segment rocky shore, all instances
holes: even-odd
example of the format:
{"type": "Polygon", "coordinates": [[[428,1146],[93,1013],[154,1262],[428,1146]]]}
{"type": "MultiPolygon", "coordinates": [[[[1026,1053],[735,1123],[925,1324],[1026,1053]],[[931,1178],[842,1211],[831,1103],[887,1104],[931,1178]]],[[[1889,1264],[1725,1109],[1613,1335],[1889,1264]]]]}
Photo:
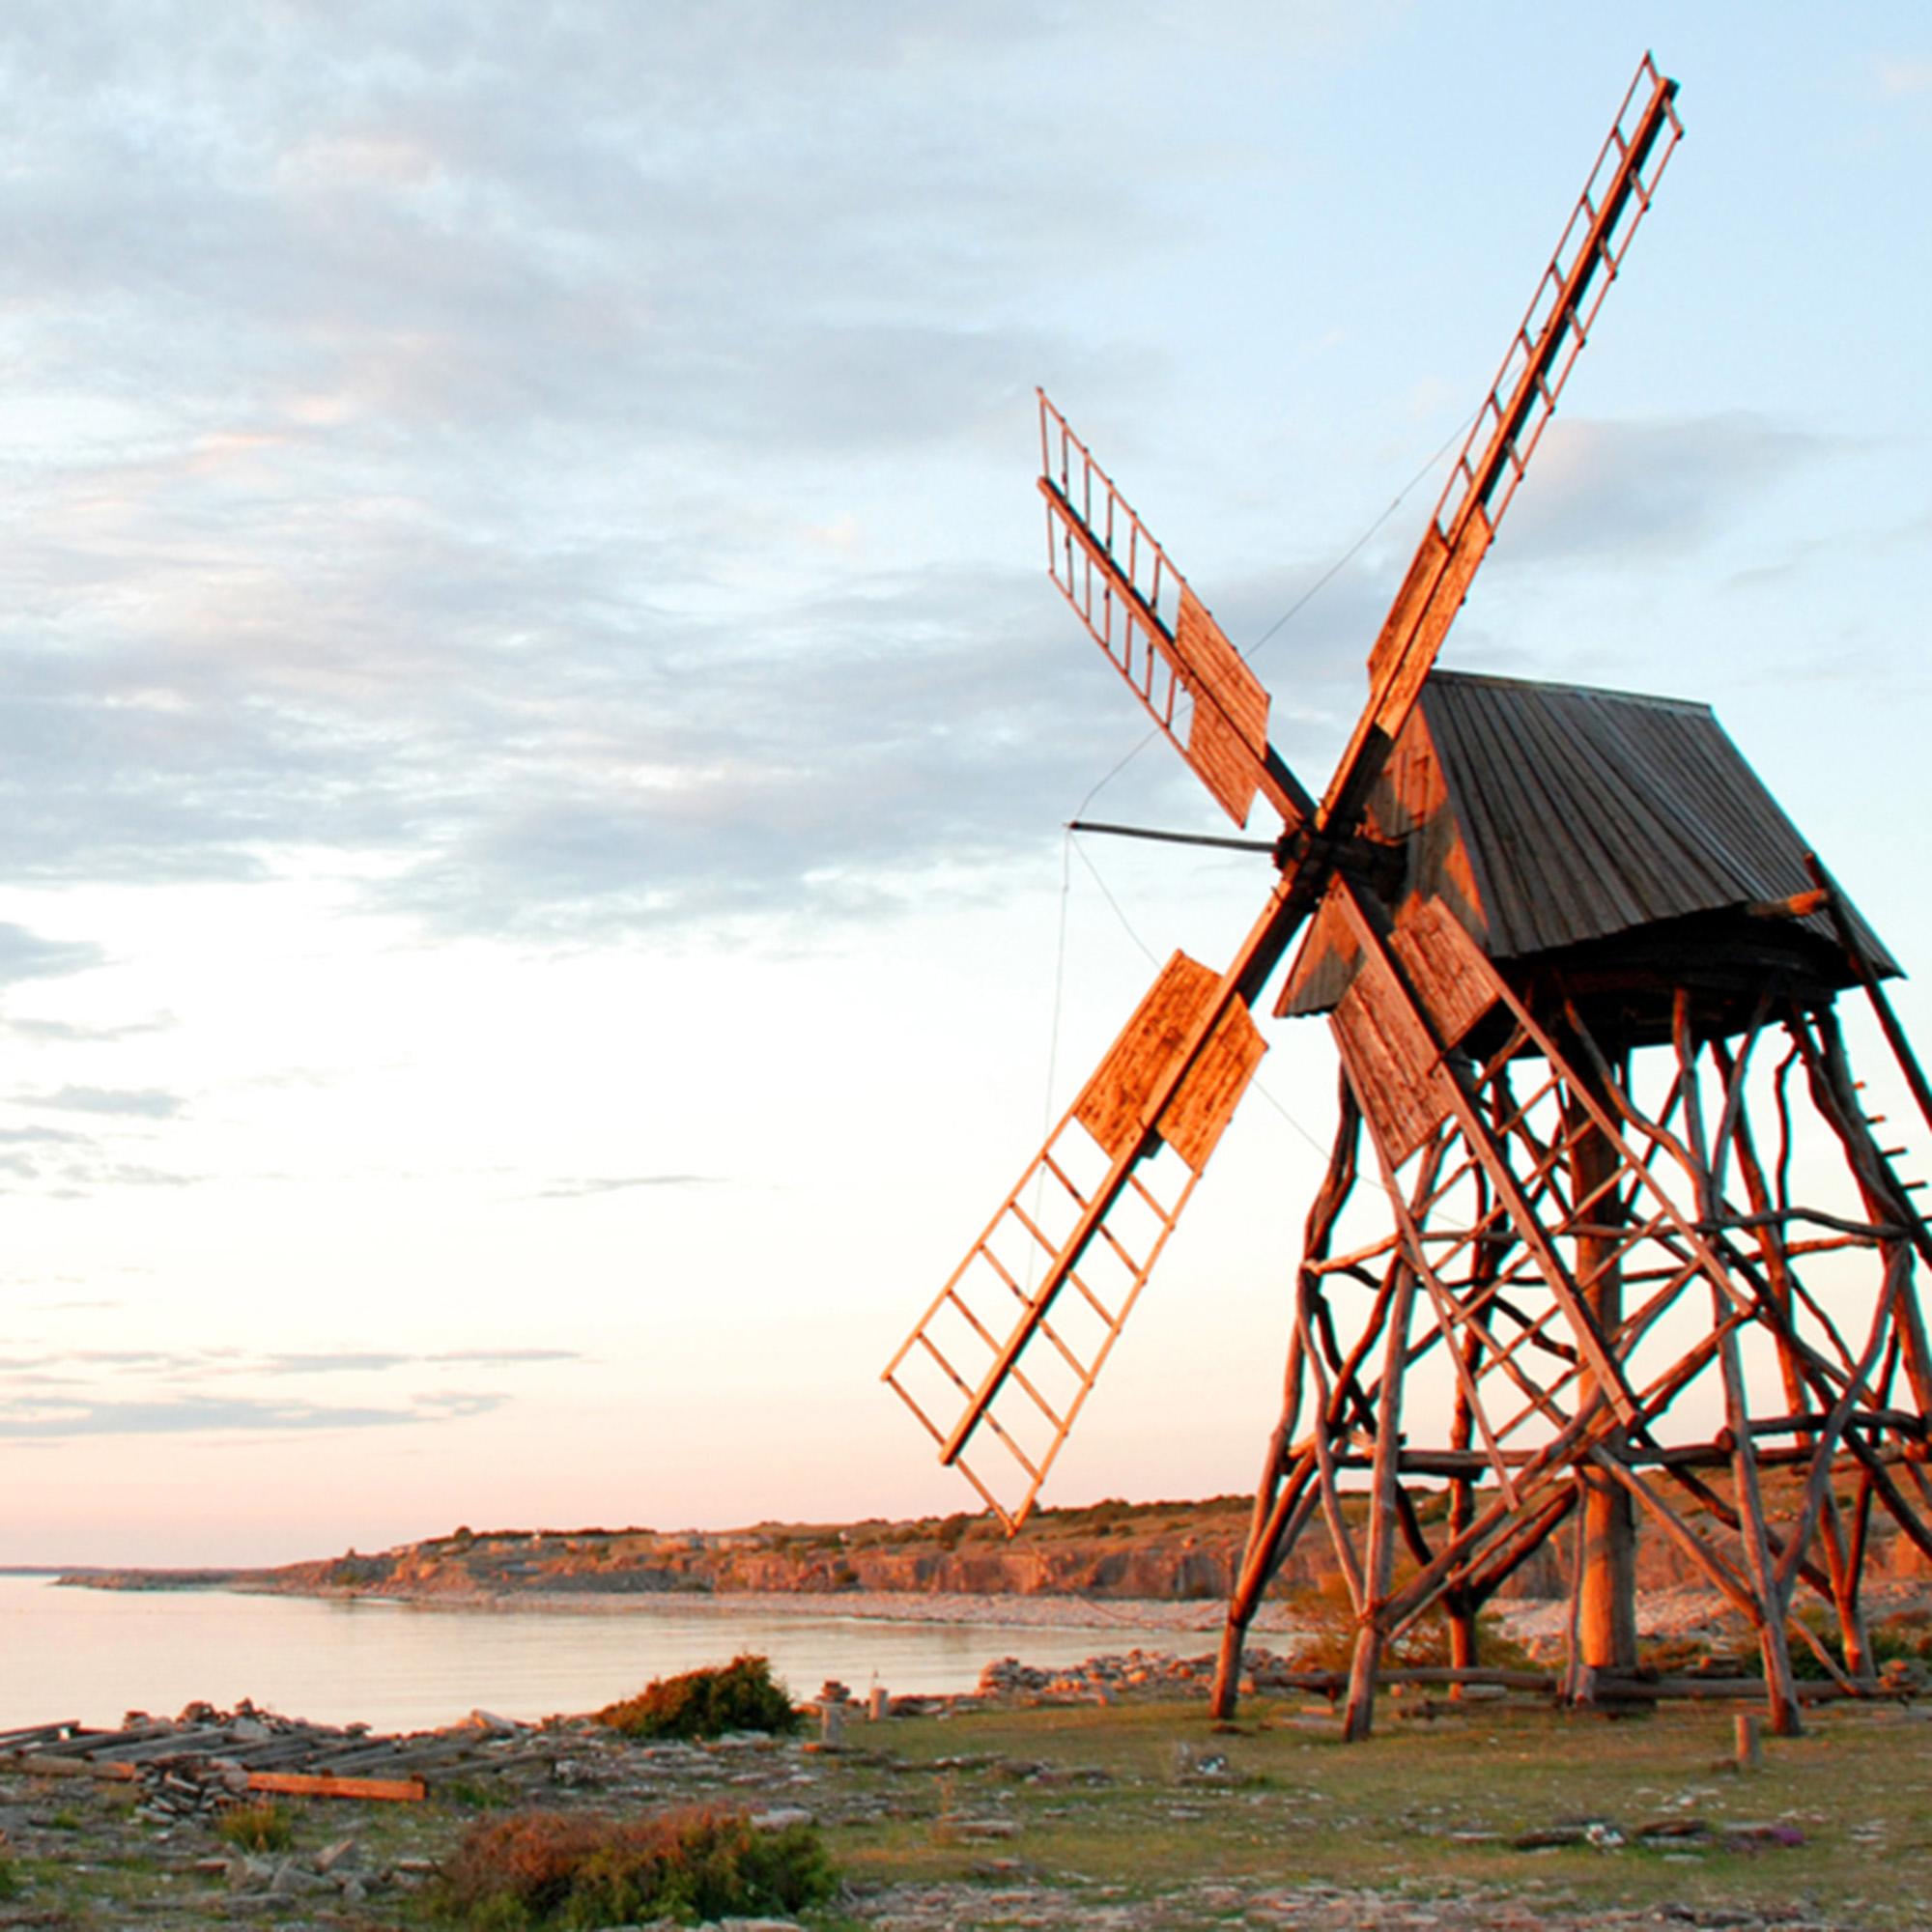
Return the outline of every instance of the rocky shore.
{"type": "MultiPolygon", "coordinates": [[[[488,1820],[522,1812],[596,1819],[695,1805],[742,1813],[754,1831],[819,1833],[840,1877],[833,1920],[887,1932],[964,1932],[967,1927],[1185,1932],[1232,1924],[1307,1932],[1376,1926],[1389,1932],[1580,1932],[1598,1926],[1833,1932],[1921,1924],[1912,1796],[1896,1774],[1918,1762],[1924,1729],[1895,1709],[1842,1714],[1820,1731],[1824,1750],[1789,1747],[1753,1784],[1710,1776],[1711,1723],[1691,1713],[1580,1731],[1531,1699],[1390,1712],[1378,1745],[1332,1750],[1333,1719],[1277,1701],[1272,1717],[1210,1730],[1201,1711],[1207,1658],[1149,1652],[1096,1655],[1071,1673],[1041,1673],[1011,1658],[990,1666],[977,1697],[893,1700],[883,1720],[860,1715],[789,1740],[746,1733],[702,1743],[627,1739],[585,1716],[524,1725],[487,1717],[393,1744],[430,1765],[418,1803],[278,1800],[244,1841],[236,1759],[214,1764],[200,1747],[213,1726],[239,1756],[265,1755],[300,1726],[269,1714],[190,1707],[173,1721],[131,1715],[140,1776],[51,1775],[47,1754],[79,1749],[84,1738],[0,1756],[0,1924],[85,1928],[254,1923],[298,1931],[452,1923],[438,1891],[459,1847],[488,1820]],[[1076,1710],[1061,1694],[1098,1687],[1113,1694],[1076,1710]]],[[[793,1920],[721,1920],[734,1932],[786,1932],[793,1920]]],[[[1245,1662],[1258,1681],[1279,1661],[1257,1650],[1245,1662]]]]}

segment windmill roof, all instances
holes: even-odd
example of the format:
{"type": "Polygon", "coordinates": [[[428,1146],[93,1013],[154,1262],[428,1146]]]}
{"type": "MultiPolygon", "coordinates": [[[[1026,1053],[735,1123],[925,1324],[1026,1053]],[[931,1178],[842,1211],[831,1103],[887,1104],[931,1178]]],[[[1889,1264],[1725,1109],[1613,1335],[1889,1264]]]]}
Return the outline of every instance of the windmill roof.
{"type": "MultiPolygon", "coordinates": [[[[1515,957],[1615,934],[1633,926],[1801,894],[1814,884],[1804,861],[1810,848],[1705,704],[1649,696],[1438,670],[1425,683],[1420,703],[1479,881],[1492,957],[1515,957]]],[[[1874,965],[1898,970],[1861,922],[1857,932],[1874,965]]],[[[1833,937],[1828,918],[1819,914],[1808,923],[1825,938],[1833,937]]]]}
{"type": "MultiPolygon", "coordinates": [[[[1369,831],[1406,845],[1407,873],[1395,905],[1432,895],[1450,904],[1492,959],[1522,959],[1678,921],[1783,899],[1811,890],[1805,841],[1705,704],[1644,695],[1438,670],[1431,674],[1370,803],[1369,831]]],[[[1329,936],[1313,933],[1282,1005],[1286,1010],[1324,1010],[1347,983],[1349,964],[1327,953],[1329,936]]],[[[1856,943],[1879,974],[1899,971],[1874,933],[1848,906],[1856,943]]],[[[1821,942],[1849,980],[1829,917],[1822,913],[1788,924],[1821,942]]]]}

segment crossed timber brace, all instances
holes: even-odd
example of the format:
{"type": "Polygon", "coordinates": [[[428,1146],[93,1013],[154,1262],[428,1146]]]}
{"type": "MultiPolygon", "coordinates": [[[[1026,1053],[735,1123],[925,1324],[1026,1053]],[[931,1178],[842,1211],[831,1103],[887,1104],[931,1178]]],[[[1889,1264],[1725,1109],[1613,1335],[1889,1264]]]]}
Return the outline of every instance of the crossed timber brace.
{"type": "Polygon", "coordinates": [[[1932,1368],[1915,1275],[1932,1241],[1864,1117],[1831,1006],[1802,1009],[1770,987],[1737,1038],[1699,1039],[1690,994],[1678,993],[1668,1091],[1646,1112],[1628,1065],[1605,1051],[1559,986],[1526,1003],[1436,902],[1393,929],[1375,901],[1338,878],[1328,895],[1359,952],[1355,980],[1332,1016],[1345,1068],[1337,1137],[1305,1234],[1280,1422],[1270,1441],[1223,1642],[1215,1708],[1233,1711],[1248,1623],[1304,1529],[1321,1520],[1353,1610],[1346,1733],[1366,1736],[1384,1650],[1428,1617],[1447,1615],[1454,1665],[1475,1664],[1477,1611],[1566,1522],[1577,1527],[1569,1694],[1584,1702],[1640,1693],[1632,1609],[1636,1520],[1645,1520],[1741,1615],[1755,1637],[1774,1728],[1795,1733],[1801,1719],[1790,1644],[1803,1641],[1843,1690],[1873,1681],[1860,1589],[1875,1506],[1928,1555],[1926,1441],[1932,1368]],[[1839,1146],[1862,1208],[1852,1216],[1811,1208],[1791,1194],[1793,1074],[1839,1146]],[[1364,1138],[1379,1177],[1386,1233],[1336,1254],[1338,1224],[1358,1193],[1364,1138]],[[1421,1387],[1440,1403],[1452,1404],[1442,1445],[1423,1446],[1409,1421],[1421,1387]],[[1841,1637],[1842,1663],[1794,1608],[1801,1584],[1825,1605],[1841,1637]],[[1763,1152],[1748,1095],[1767,1091],[1776,1146],[1763,1152]],[[1775,1360],[1779,1413],[1764,1413],[1765,1362],[1775,1360]],[[1783,1059],[1767,1068],[1761,1048],[1782,1034],[1783,1059]]]}

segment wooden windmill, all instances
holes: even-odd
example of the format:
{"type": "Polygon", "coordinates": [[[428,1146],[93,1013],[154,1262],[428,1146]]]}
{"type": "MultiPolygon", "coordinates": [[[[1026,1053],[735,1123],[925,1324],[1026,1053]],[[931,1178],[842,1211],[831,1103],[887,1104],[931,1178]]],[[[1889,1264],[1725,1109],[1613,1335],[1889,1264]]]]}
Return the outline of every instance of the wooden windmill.
{"type": "Polygon", "coordinates": [[[1749,1620],[1775,1728],[1798,1728],[1794,1637],[1853,1692],[1873,1681],[1860,1595],[1875,1508],[1928,1554],[1926,1454],[1932,1365],[1915,1277],[1932,1240],[1863,1110],[1833,1008],[1840,991],[1863,988],[1928,1122],[1932,1101],[1878,983],[1897,970],[1705,708],[1671,700],[1443,672],[1432,668],[1680,133],[1672,83],[1646,57],[1369,658],[1371,696],[1325,793],[1314,799],[1267,742],[1268,694],[1045,397],[1043,479],[1055,578],[1119,670],[1237,826],[1261,797],[1281,819],[1277,885],[1223,973],[1177,953],[885,1376],[1010,1530],[1025,1515],[1265,1048],[1251,1014],[1300,934],[1276,1014],[1327,1013],[1343,1063],[1338,1134],[1307,1224],[1289,1339],[1284,1406],[1268,1444],[1223,1643],[1215,1709],[1232,1713],[1247,1623],[1296,1538],[1320,1523],[1355,1606],[1347,1734],[1366,1735],[1383,1647],[1426,1615],[1447,1615],[1455,1666],[1475,1668],[1477,1609],[1559,1530],[1574,1539],[1573,1696],[1635,1692],[1635,1527],[1641,1519],[1749,1620]],[[1842,1659],[1793,1612],[1803,1587],[1836,1620],[1842,1659]]]}

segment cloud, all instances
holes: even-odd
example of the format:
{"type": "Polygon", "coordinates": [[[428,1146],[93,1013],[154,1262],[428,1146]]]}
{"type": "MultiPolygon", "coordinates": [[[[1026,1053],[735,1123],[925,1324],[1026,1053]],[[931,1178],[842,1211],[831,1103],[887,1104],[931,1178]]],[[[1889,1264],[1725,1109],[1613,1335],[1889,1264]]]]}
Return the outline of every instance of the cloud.
{"type": "Polygon", "coordinates": [[[16,923],[0,921],[0,985],[13,984],[32,980],[64,977],[89,970],[104,962],[104,952],[93,943],[48,940],[16,923]]]}
{"type": "MultiPolygon", "coordinates": [[[[1052,76],[1108,43],[1082,10],[875,4],[807,12],[728,0],[710,8],[585,11],[480,6],[440,18],[295,6],[255,12],[213,41],[135,10],[104,46],[56,6],[15,8],[0,25],[0,104],[10,115],[9,319],[17,342],[0,480],[26,509],[9,540],[0,642],[0,869],[17,881],[257,879],[314,848],[348,857],[375,900],[448,931],[564,936],[722,920],[879,917],[907,902],[907,875],[1040,849],[1078,769],[1110,762],[1120,736],[1065,616],[1036,574],[985,572],[976,537],[916,542],[917,567],[894,567],[909,499],[954,502],[982,476],[1024,489],[1030,384],[1049,372],[1104,400],[1149,371],[1039,298],[1070,270],[1123,266],[1170,243],[1155,203],[1191,136],[1171,128],[1157,158],[1115,137],[1130,100],[1068,93],[1052,76]],[[1113,156],[1104,196],[1041,191],[1102,147],[1113,156]]],[[[1253,30],[1326,47],[1338,10],[1309,6],[1253,30]]]]}
{"type": "Polygon", "coordinates": [[[526,1197],[533,1199],[576,1199],[631,1189],[720,1185],[720,1178],[687,1174],[664,1174],[624,1177],[589,1177],[559,1180],[526,1197]]]}
{"type": "Polygon", "coordinates": [[[345,1373],[381,1373],[411,1366],[458,1364],[476,1365],[508,1365],[536,1362],[558,1362],[583,1359],[576,1350],[541,1348],[454,1350],[425,1353],[354,1350],[279,1353],[237,1362],[234,1372],[242,1374],[311,1375],[345,1373]]]}
{"type": "Polygon", "coordinates": [[[1830,449],[1829,440],[1741,412],[1711,416],[1618,421],[1557,416],[1539,446],[1530,478],[1515,502],[1498,544],[1497,560],[1511,565],[1690,550],[1705,540],[1746,502],[1830,449]]]}
{"type": "Polygon", "coordinates": [[[330,1406],[298,1402],[196,1396],[158,1400],[92,1400],[24,1397],[0,1402],[0,1439],[350,1430],[418,1425],[479,1415],[500,1406],[506,1398],[494,1394],[451,1393],[418,1397],[408,1407],[330,1406]]]}
{"type": "Polygon", "coordinates": [[[177,1024],[172,1015],[111,1026],[82,1025],[67,1021],[34,1017],[11,1017],[0,1021],[7,1031],[21,1037],[38,1041],[67,1043],[113,1043],[138,1035],[167,1030],[177,1024]]]}
{"type": "Polygon", "coordinates": [[[120,1090],[70,1085],[50,1093],[19,1096],[19,1104],[41,1109],[102,1116],[153,1120],[168,1120],[180,1114],[185,1103],[182,1096],[158,1089],[120,1090]]]}
{"type": "Polygon", "coordinates": [[[346,1351],[274,1354],[248,1366],[247,1372],[302,1375],[319,1374],[379,1372],[409,1364],[420,1358],[406,1354],[361,1350],[346,1351]]]}
{"type": "Polygon", "coordinates": [[[1882,98],[1895,98],[1919,94],[1932,91],[1932,61],[1885,59],[1877,64],[1876,78],[1878,92],[1882,98]]]}
{"type": "Polygon", "coordinates": [[[583,1356],[576,1350],[539,1348],[506,1348],[451,1350],[424,1356],[422,1361],[436,1363],[459,1363],[484,1365],[510,1365],[531,1363],[584,1360],[583,1356]]]}

